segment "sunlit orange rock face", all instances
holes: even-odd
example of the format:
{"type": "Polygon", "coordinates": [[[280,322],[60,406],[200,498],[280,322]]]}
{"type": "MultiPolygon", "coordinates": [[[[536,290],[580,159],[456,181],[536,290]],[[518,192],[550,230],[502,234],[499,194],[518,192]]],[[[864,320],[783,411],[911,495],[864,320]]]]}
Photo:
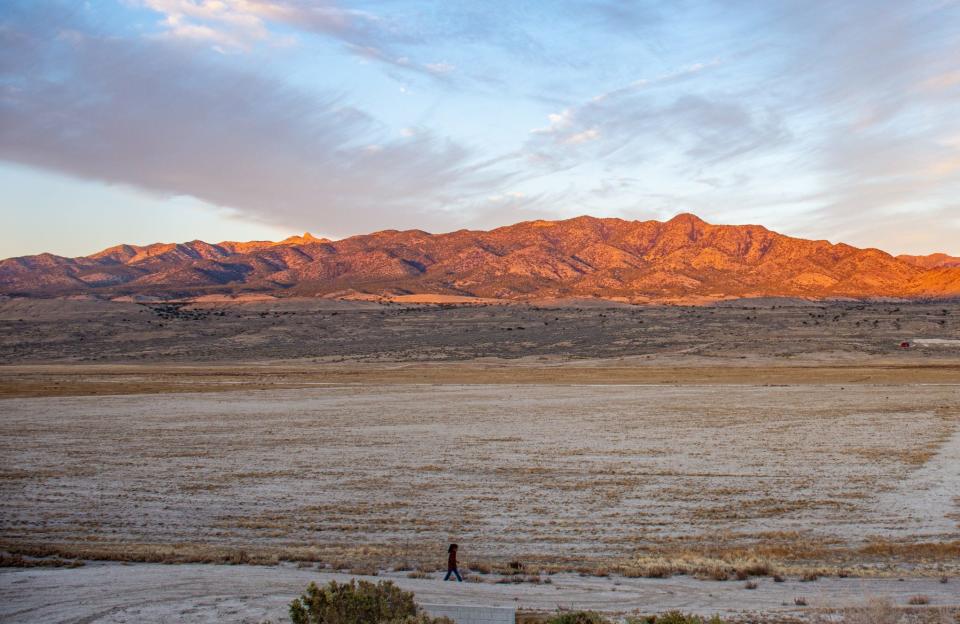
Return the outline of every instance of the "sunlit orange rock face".
{"type": "Polygon", "coordinates": [[[525,222],[488,231],[461,231],[435,235],[420,231],[385,231],[334,241],[304,235],[279,242],[155,244],[143,247],[120,245],[86,257],[68,258],[45,254],[0,261],[0,292],[8,295],[45,296],[88,294],[182,297],[214,293],[264,292],[278,295],[309,296],[356,292],[390,296],[417,293],[459,295],[526,300],[562,297],[599,297],[637,302],[698,301],[737,297],[874,298],[880,297],[941,298],[960,296],[960,259],[943,255],[894,257],[882,251],[787,237],[756,225],[734,226],[712,225],[686,213],[666,222],[583,217],[566,220],[525,222]]]}
{"type": "Polygon", "coordinates": [[[960,267],[960,257],[955,257],[940,253],[936,253],[924,256],[906,255],[900,255],[896,258],[926,269],[956,267],[960,267]]]}

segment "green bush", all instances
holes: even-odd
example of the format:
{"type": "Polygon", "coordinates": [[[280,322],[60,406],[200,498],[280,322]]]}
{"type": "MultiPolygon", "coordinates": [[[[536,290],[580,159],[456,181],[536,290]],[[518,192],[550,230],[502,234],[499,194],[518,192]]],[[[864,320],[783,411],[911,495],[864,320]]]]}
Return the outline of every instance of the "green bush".
{"type": "Polygon", "coordinates": [[[402,590],[389,581],[382,581],[378,583],[352,580],[348,583],[339,584],[334,581],[322,588],[311,582],[305,593],[291,603],[289,611],[292,624],[453,624],[448,618],[435,619],[418,612],[413,593],[402,590]]]}
{"type": "Polygon", "coordinates": [[[579,611],[560,614],[548,620],[546,624],[610,624],[609,620],[606,619],[594,612],[579,611]]]}

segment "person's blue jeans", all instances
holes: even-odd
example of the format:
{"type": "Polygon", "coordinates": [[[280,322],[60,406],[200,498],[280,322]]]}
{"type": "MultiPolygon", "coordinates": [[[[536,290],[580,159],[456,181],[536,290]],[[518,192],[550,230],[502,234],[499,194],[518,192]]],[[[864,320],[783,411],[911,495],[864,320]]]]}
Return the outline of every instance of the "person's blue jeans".
{"type": "Polygon", "coordinates": [[[450,580],[451,574],[455,575],[458,582],[462,582],[462,578],[457,569],[458,568],[450,568],[445,576],[444,581],[450,580]]]}

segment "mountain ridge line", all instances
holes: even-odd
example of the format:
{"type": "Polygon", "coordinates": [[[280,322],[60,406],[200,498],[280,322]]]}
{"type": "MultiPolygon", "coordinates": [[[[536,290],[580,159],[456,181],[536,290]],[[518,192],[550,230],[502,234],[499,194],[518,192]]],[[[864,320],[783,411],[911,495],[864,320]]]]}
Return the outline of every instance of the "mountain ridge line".
{"type": "Polygon", "coordinates": [[[158,243],[142,246],[120,244],[86,256],[68,258],[48,253],[0,260],[0,295],[43,297],[79,295],[180,297],[260,293],[278,296],[348,296],[394,297],[421,294],[518,300],[583,297],[638,303],[756,297],[944,299],[960,296],[960,259],[944,254],[893,256],[881,250],[786,236],[759,225],[713,225],[687,212],[666,221],[634,221],[586,216],[554,221],[526,221],[489,230],[460,230],[435,235],[421,230],[384,230],[333,241],[306,233],[279,241],[158,243]]]}

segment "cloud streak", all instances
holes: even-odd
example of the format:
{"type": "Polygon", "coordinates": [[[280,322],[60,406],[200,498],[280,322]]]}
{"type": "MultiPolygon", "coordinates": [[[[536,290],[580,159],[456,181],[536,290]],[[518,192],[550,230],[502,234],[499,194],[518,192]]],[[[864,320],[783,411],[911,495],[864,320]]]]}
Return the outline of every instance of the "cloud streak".
{"type": "Polygon", "coordinates": [[[750,106],[739,99],[678,89],[686,81],[718,64],[714,62],[693,65],[650,80],[640,79],[622,87],[595,96],[580,104],[549,115],[547,126],[533,129],[525,148],[532,162],[562,170],[586,163],[605,162],[622,167],[641,167],[653,160],[677,159],[675,165],[685,172],[700,172],[713,165],[784,145],[791,138],[782,120],[773,110],[750,106]]]}
{"type": "Polygon", "coordinates": [[[132,41],[82,34],[74,28],[31,17],[20,29],[9,21],[0,32],[5,53],[0,132],[0,158],[85,178],[133,186],[160,194],[193,196],[213,204],[233,207],[259,219],[295,227],[309,226],[334,235],[415,222],[445,223],[449,210],[484,195],[507,179],[465,146],[423,130],[400,137],[390,136],[375,119],[334,94],[309,94],[260,75],[201,60],[186,49],[153,40],[132,41]]]}
{"type": "Polygon", "coordinates": [[[315,35],[338,42],[350,53],[371,61],[382,63],[396,70],[416,73],[446,81],[456,68],[446,61],[418,62],[405,53],[398,51],[398,47],[422,46],[424,41],[409,28],[404,28],[370,11],[344,8],[332,2],[315,2],[303,0],[140,0],[144,6],[164,16],[160,22],[161,37],[211,44],[218,52],[247,51],[260,44],[288,45],[300,35],[315,35]]]}

